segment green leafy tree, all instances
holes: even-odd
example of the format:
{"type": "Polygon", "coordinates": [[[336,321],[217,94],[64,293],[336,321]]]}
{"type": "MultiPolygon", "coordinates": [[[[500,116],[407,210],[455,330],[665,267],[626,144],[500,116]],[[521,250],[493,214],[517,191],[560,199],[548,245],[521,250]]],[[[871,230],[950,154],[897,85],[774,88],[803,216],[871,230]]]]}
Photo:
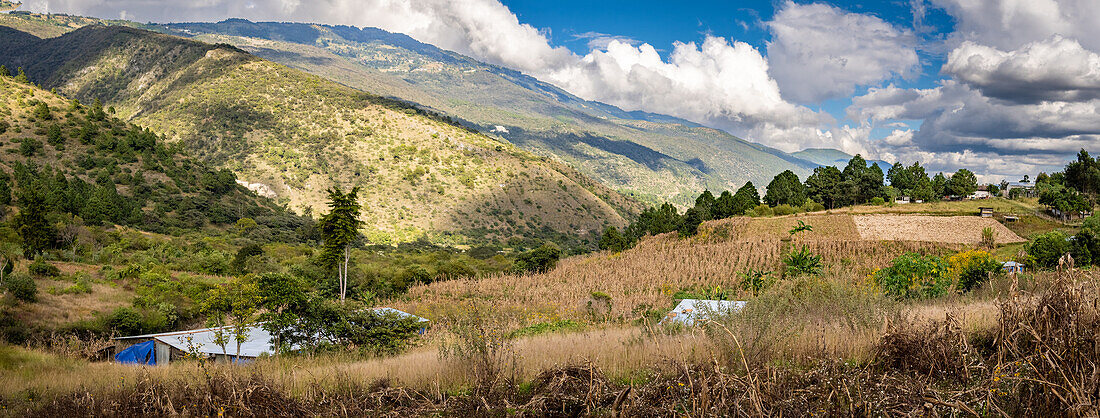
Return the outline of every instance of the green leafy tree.
{"type": "Polygon", "coordinates": [[[974,193],[978,188],[976,177],[974,173],[967,169],[963,168],[955,172],[948,183],[948,190],[949,194],[960,197],[967,197],[974,193]]]}
{"type": "Polygon", "coordinates": [[[1093,195],[1100,193],[1100,163],[1095,159],[1090,156],[1088,152],[1083,149],[1078,152],[1076,161],[1071,162],[1065,167],[1064,174],[1064,178],[1065,186],[1072,188],[1082,193],[1093,195]]]}
{"type": "Polygon", "coordinates": [[[258,303],[263,310],[258,319],[263,323],[262,327],[271,333],[274,340],[274,346],[278,352],[284,352],[294,345],[309,341],[311,336],[303,332],[300,326],[308,317],[310,298],[302,281],[294,276],[280,273],[260,274],[255,281],[258,303]]]}
{"type": "Polygon", "coordinates": [[[5,66],[4,65],[0,65],[0,76],[6,77],[10,77],[11,73],[9,69],[5,66]]]}
{"type": "Polygon", "coordinates": [[[1027,246],[1028,264],[1035,267],[1042,268],[1051,268],[1057,266],[1059,259],[1067,253],[1071,252],[1071,244],[1067,240],[1067,236],[1060,231],[1053,231],[1041,235],[1037,237],[1027,246]]]}
{"type": "Polygon", "coordinates": [[[694,209],[698,211],[704,221],[714,219],[713,216],[714,208],[716,204],[716,197],[708,190],[706,190],[696,198],[694,209]]]}
{"type": "Polygon", "coordinates": [[[547,243],[533,250],[522,253],[517,256],[514,262],[514,267],[515,271],[523,273],[543,273],[551,270],[561,258],[562,254],[561,250],[555,245],[551,243],[547,243]]]}
{"type": "Polygon", "coordinates": [[[359,236],[359,230],[363,224],[360,218],[361,207],[358,198],[359,187],[356,187],[345,193],[336,188],[329,189],[329,202],[330,212],[322,216],[319,225],[323,242],[323,248],[320,259],[327,265],[337,267],[338,273],[340,300],[344,301],[346,297],[348,268],[350,257],[350,249],[359,236]]]}
{"type": "Polygon", "coordinates": [[[764,197],[764,201],[770,206],[775,206],[783,204],[794,206],[802,206],[806,201],[805,187],[794,173],[790,170],[786,170],[774,177],[767,187],[767,191],[764,197]]]}
{"type": "Polygon", "coordinates": [[[694,207],[686,211],[679,225],[678,232],[681,237],[687,237],[697,235],[699,225],[703,222],[707,220],[708,217],[705,210],[694,207]]]}
{"type": "Polygon", "coordinates": [[[37,297],[38,293],[35,281],[28,275],[17,273],[8,278],[5,287],[10,294],[18,300],[29,303],[33,303],[37,301],[37,297]]]}
{"type": "Polygon", "coordinates": [[[48,105],[44,102],[39,101],[36,106],[33,114],[36,119],[41,121],[48,120],[52,118],[50,109],[48,105]]]}
{"type": "Polygon", "coordinates": [[[658,207],[653,207],[645,209],[634,222],[629,225],[626,231],[627,238],[632,241],[636,241],[647,235],[657,235],[674,231],[678,231],[682,219],[674,205],[669,203],[665,203],[658,207]]]}
{"type": "Polygon", "coordinates": [[[9,242],[0,243],[0,288],[4,287],[4,278],[13,271],[17,259],[22,256],[22,249],[17,244],[9,242]]]}
{"type": "Polygon", "coordinates": [[[629,248],[631,244],[629,240],[625,236],[620,233],[618,229],[613,226],[608,226],[604,231],[598,242],[598,248],[605,251],[620,252],[629,248]]]}

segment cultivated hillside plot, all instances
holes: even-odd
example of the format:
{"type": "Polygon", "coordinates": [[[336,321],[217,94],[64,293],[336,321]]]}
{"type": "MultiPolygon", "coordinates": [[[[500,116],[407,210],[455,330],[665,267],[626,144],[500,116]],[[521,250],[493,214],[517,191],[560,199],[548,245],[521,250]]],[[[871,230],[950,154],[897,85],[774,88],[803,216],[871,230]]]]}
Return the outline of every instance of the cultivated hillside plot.
{"type": "Polygon", "coordinates": [[[813,230],[800,235],[798,240],[805,241],[914,241],[951,244],[976,244],[980,242],[983,228],[989,227],[994,229],[996,244],[1027,242],[994,219],[975,216],[882,215],[816,214],[766,218],[737,217],[705,223],[701,228],[702,235],[719,240],[744,241],[774,240],[787,237],[789,232],[800,220],[812,226],[813,230]]]}
{"type": "Polygon", "coordinates": [[[993,229],[996,242],[1000,244],[1026,242],[1026,241],[992,218],[982,218],[974,216],[954,216],[950,217],[910,215],[863,215],[852,217],[862,240],[895,240],[971,244],[980,243],[982,236],[982,230],[987,227],[993,229]]]}

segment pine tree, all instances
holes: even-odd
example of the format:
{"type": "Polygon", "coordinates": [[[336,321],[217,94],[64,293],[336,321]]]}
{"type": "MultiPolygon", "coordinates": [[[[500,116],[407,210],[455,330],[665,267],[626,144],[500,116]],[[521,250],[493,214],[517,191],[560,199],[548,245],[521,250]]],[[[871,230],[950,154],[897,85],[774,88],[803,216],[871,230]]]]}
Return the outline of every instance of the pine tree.
{"type": "Polygon", "coordinates": [[[804,186],[797,176],[790,170],[786,170],[778,175],[768,184],[764,201],[771,206],[775,206],[783,204],[794,206],[800,206],[804,204],[806,200],[804,186]]]}
{"type": "Polygon", "coordinates": [[[51,248],[56,240],[57,230],[45,215],[50,211],[42,191],[35,187],[28,187],[23,190],[19,198],[20,211],[15,220],[16,229],[22,241],[22,245],[26,258],[32,258],[51,248]]]}
{"type": "Polygon", "coordinates": [[[362,224],[360,217],[361,207],[358,201],[359,188],[355,187],[351,191],[344,193],[336,188],[329,189],[329,200],[330,212],[322,216],[319,225],[323,242],[322,261],[328,265],[337,267],[341,302],[346,299],[348,266],[350,259],[350,248],[359,236],[359,230],[362,224]]]}
{"type": "Polygon", "coordinates": [[[15,81],[22,83],[29,83],[29,80],[24,71],[22,67],[19,67],[17,76],[15,77],[15,81]]]}

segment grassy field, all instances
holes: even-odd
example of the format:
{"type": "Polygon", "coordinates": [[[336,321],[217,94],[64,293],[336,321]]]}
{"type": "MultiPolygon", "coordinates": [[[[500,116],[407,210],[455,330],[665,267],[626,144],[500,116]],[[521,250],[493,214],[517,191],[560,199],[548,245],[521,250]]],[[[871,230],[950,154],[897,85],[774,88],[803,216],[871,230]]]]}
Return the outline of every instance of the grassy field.
{"type": "MultiPolygon", "coordinates": [[[[904,252],[945,255],[974,247],[960,243],[867,240],[860,237],[849,213],[766,218],[736,218],[704,224],[700,234],[687,239],[669,235],[648,238],[629,251],[570,257],[548,273],[449,280],[414,287],[406,294],[380,302],[433,319],[433,327],[413,349],[395,356],[367,359],[354,350],[260,359],[246,366],[231,367],[182,362],[147,369],[88,360],[105,341],[38,341],[26,346],[0,346],[0,414],[58,414],[78,409],[91,416],[159,414],[261,416],[277,413],[356,415],[519,414],[546,415],[787,415],[810,408],[826,415],[873,414],[888,410],[909,413],[1039,414],[1093,399],[1089,393],[1058,397],[1064,387],[1088,385],[1089,369],[1080,367],[1093,355],[1077,344],[1096,338],[1100,315],[1094,307],[1096,271],[1040,272],[995,277],[973,291],[923,300],[900,300],[886,296],[869,276],[904,252]],[[688,329],[657,325],[666,311],[681,298],[726,298],[748,301],[743,311],[688,329]],[[803,245],[822,257],[825,268],[819,277],[781,274],[781,255],[803,245]],[[758,294],[741,286],[742,274],[750,269],[772,270],[775,283],[758,294]],[[815,226],[814,231],[788,240],[784,230],[801,220],[815,226]],[[1068,349],[1083,353],[1077,357],[1049,357],[1068,349]],[[852,394],[835,400],[836,391],[852,394]],[[1048,358],[1054,366],[1038,364],[1048,358]]],[[[126,283],[96,282],[91,294],[43,299],[63,310],[78,310],[81,303],[115,303],[126,283]]],[[[965,211],[968,203],[943,204],[945,215],[965,211]]],[[[58,264],[67,275],[88,269],[80,264],[58,264]]],[[[41,288],[64,285],[40,281],[41,288]]]]}

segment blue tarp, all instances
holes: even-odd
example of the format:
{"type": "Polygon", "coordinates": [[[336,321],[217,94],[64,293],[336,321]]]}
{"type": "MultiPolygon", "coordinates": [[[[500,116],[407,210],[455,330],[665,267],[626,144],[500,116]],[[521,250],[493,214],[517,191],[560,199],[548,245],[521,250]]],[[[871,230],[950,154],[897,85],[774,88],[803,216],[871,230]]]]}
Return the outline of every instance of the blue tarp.
{"type": "Polygon", "coordinates": [[[156,357],[154,351],[155,343],[154,339],[146,342],[136,344],[127,348],[115,355],[115,360],[120,363],[127,364],[135,364],[156,365],[156,357]]]}

